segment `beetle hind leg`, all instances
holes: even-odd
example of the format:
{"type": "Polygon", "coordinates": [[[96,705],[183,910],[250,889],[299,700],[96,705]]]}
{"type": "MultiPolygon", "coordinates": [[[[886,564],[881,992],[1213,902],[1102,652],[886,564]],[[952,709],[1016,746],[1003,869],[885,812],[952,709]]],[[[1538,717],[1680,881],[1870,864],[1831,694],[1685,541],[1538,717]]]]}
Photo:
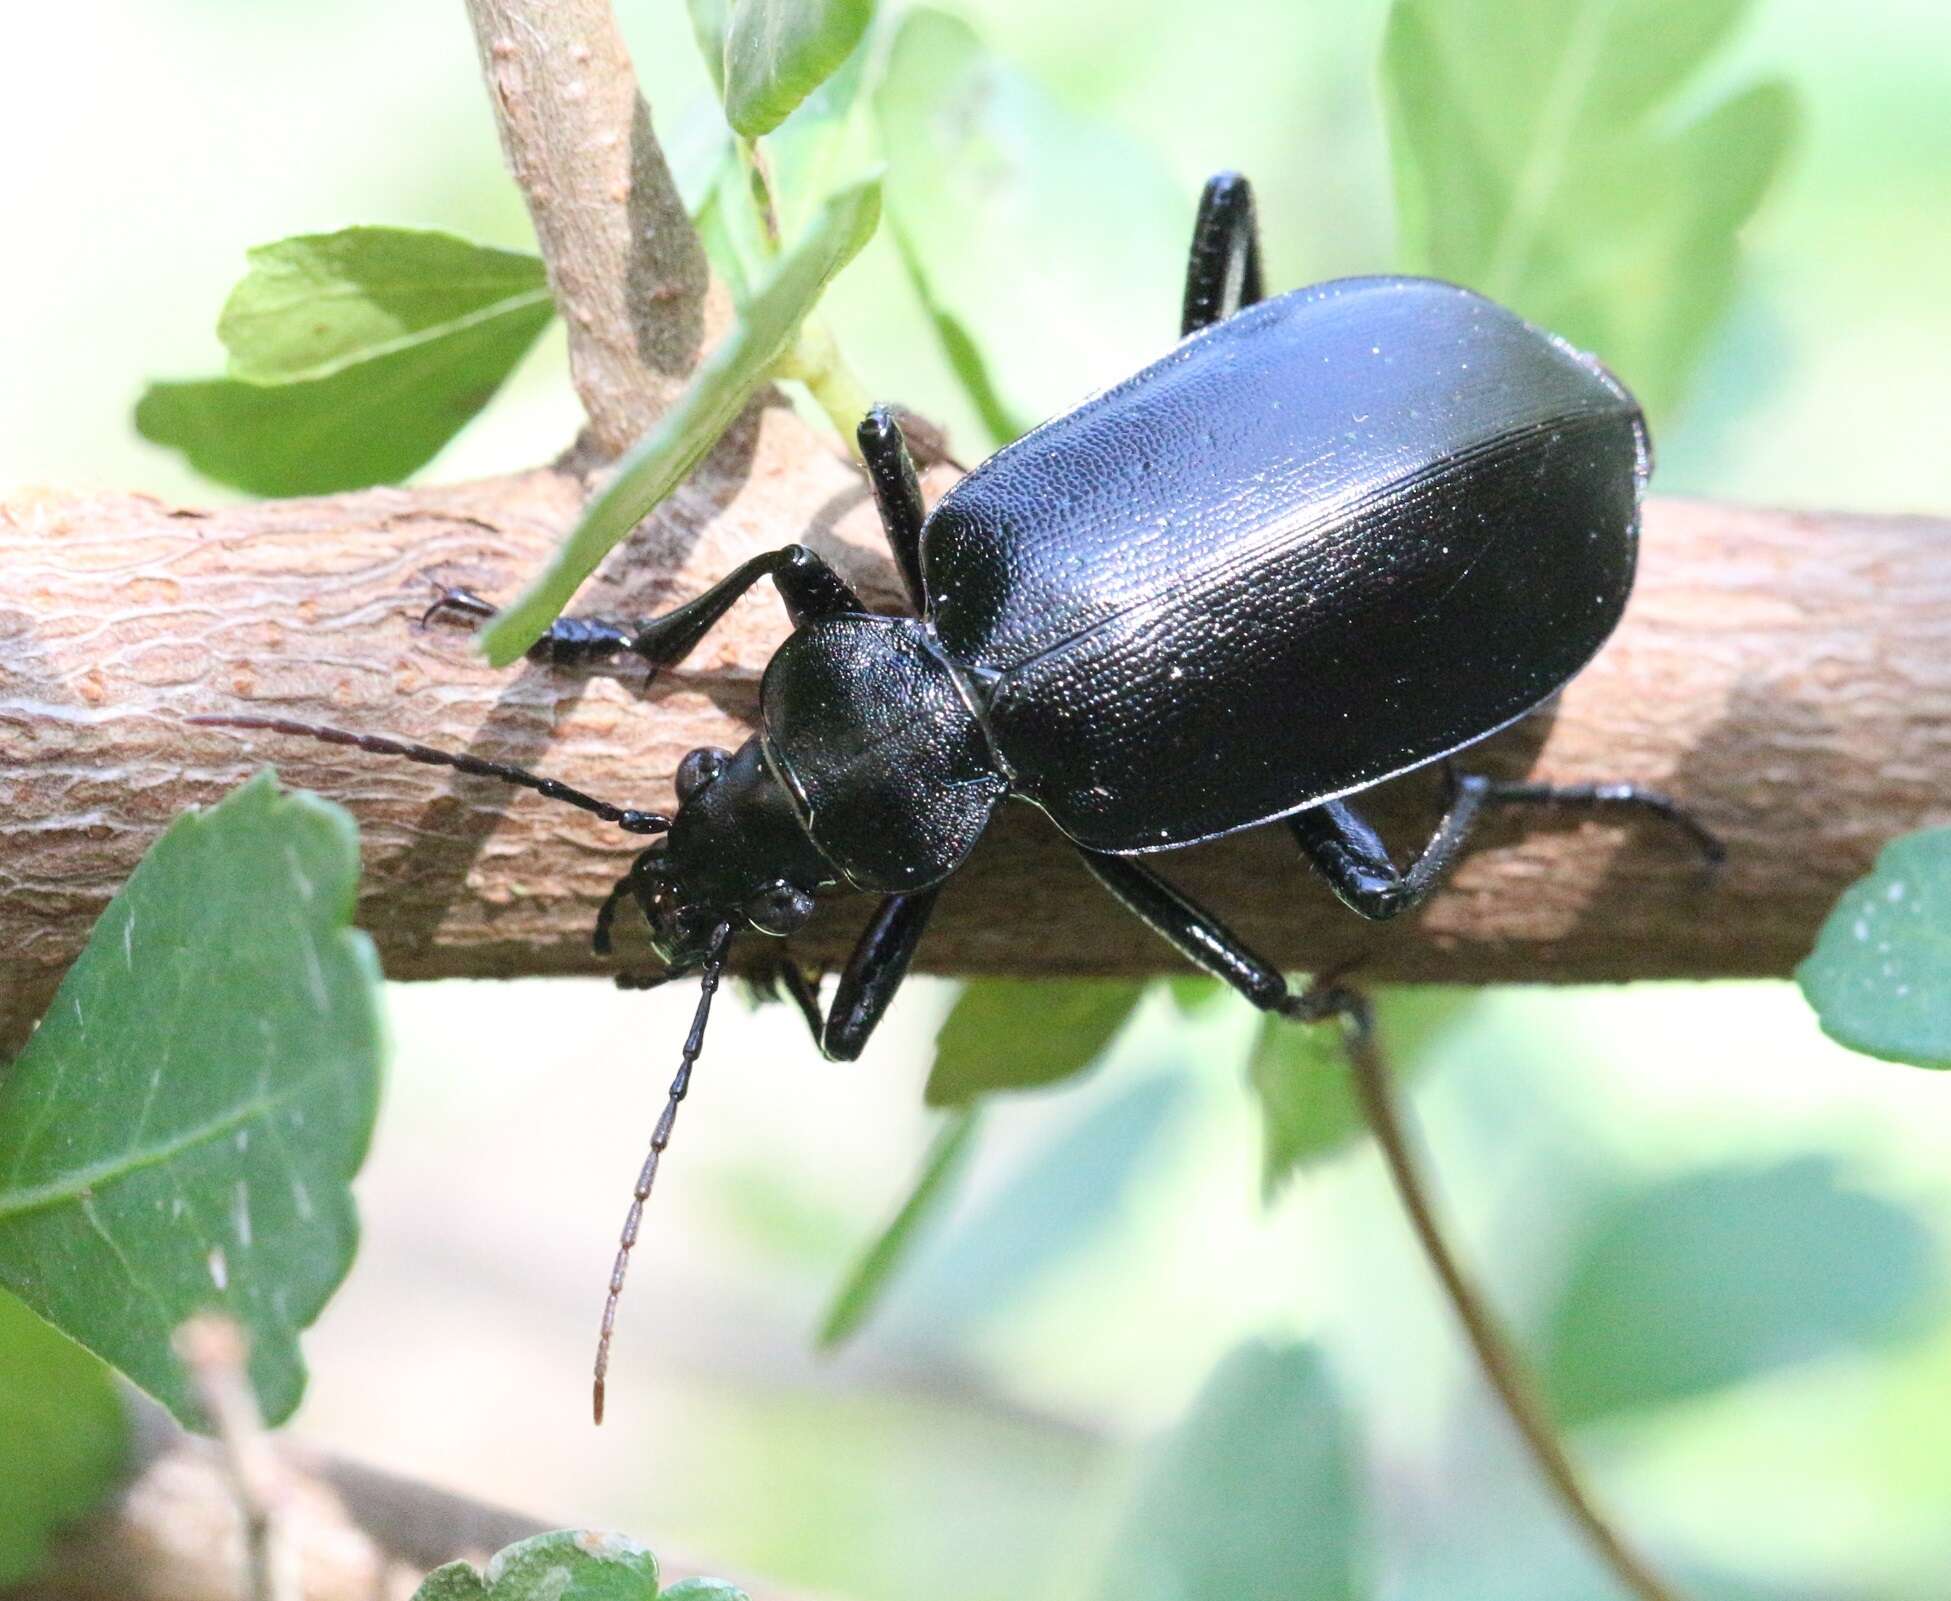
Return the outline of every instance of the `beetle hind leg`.
{"type": "Polygon", "coordinates": [[[1182,308],[1181,338],[1264,299],[1260,246],[1251,187],[1245,176],[1227,171],[1209,180],[1202,194],[1192,236],[1182,308]]]}
{"type": "Polygon", "coordinates": [[[1425,900],[1454,860],[1487,807],[1505,805],[1636,811],[1655,816],[1686,833],[1711,868],[1726,859],[1722,842],[1668,796],[1626,782],[1560,786],[1451,774],[1451,801],[1431,837],[1406,869],[1398,869],[1375,828],[1346,801],[1331,801],[1293,815],[1287,823],[1298,844],[1345,905],[1367,919],[1386,920],[1411,909],[1425,900]]]}
{"type": "Polygon", "coordinates": [[[1134,858],[1079,849],[1084,863],[1117,900],[1193,964],[1228,984],[1258,1009],[1304,1023],[1346,1016],[1361,1025],[1367,1015],[1358,993],[1340,984],[1335,975],[1326,975],[1306,991],[1294,992],[1278,969],[1255,952],[1215,916],[1134,858]]]}

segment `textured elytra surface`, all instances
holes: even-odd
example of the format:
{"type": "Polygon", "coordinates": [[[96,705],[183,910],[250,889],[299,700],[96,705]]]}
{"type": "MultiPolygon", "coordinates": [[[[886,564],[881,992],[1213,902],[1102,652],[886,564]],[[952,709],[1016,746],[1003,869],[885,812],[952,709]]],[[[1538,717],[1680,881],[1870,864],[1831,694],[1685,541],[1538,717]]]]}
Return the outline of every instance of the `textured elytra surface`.
{"type": "Polygon", "coordinates": [[[1590,658],[1616,622],[1631,583],[1645,448],[1636,407],[1618,385],[1565,347],[1475,294],[1426,279],[1347,279],[1278,297],[1188,339],[1161,361],[1006,450],[946,495],[922,536],[930,609],[948,651],[995,674],[988,727],[1019,783],[1070,835],[1099,850],[1160,849],[1235,830],[1406,770],[1477,739],[1541,702],[1590,658]]]}

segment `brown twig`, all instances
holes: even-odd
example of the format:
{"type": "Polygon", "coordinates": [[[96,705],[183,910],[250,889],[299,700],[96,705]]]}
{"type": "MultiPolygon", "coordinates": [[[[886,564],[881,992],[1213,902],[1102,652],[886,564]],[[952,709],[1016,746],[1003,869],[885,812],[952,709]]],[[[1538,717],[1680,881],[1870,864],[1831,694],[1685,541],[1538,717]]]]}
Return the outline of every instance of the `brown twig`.
{"type": "Polygon", "coordinates": [[[505,156],[529,207],[558,308],[568,331],[572,374],[599,449],[620,453],[669,408],[729,313],[729,299],[716,285],[656,138],[609,0],[466,0],[505,156]]]}
{"type": "Polygon", "coordinates": [[[1639,1601],[1683,1601],[1679,1594],[1651,1570],[1592,1501],[1525,1366],[1478,1290],[1466,1275],[1437,1218],[1431,1196],[1397,1106],[1394,1085],[1378,1045],[1366,1005],[1358,1001],[1340,1024],[1357,1095],[1408,1221],[1457,1318],[1480,1369],[1554,1494],[1604,1563],[1639,1601]]]}
{"type": "Polygon", "coordinates": [[[246,1343],[242,1330],[228,1317],[211,1313],[190,1320],[177,1331],[175,1345],[220,1448],[223,1470],[237,1512],[248,1601],[299,1601],[299,1583],[295,1567],[286,1557],[279,1534],[280,1505],[286,1498],[283,1470],[264,1428],[246,1368],[246,1343]]]}
{"type": "MultiPolygon", "coordinates": [[[[237,1561],[239,1514],[222,1445],[183,1433],[154,1403],[131,1397],[136,1440],[125,1482],[107,1505],[56,1540],[41,1578],[16,1589],[0,1589],[0,1601],[248,1601],[237,1561]]],[[[275,1445],[280,1533],[294,1587],[292,1601],[408,1601],[428,1570],[455,1559],[483,1565],[501,1548],[560,1524],[482,1503],[282,1440],[275,1445]]],[[[660,1566],[666,1583],[712,1571],[683,1556],[660,1550],[660,1566]]],[[[754,1601],[791,1601],[787,1592],[739,1578],[754,1601]]]]}

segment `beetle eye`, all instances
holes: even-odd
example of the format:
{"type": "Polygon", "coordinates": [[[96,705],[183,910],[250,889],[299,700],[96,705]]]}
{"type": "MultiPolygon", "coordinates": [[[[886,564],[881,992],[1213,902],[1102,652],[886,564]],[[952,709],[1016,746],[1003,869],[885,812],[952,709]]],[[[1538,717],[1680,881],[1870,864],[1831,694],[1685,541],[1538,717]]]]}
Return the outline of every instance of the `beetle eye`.
{"type": "Polygon", "coordinates": [[[729,753],[722,748],[702,747],[690,751],[681,761],[675,775],[675,789],[680,804],[688,801],[701,789],[718,777],[729,758],[729,753]]]}
{"type": "Polygon", "coordinates": [[[782,936],[792,933],[804,925],[813,913],[815,904],[812,897],[788,882],[779,881],[751,897],[745,904],[744,914],[753,927],[763,933],[782,936]]]}

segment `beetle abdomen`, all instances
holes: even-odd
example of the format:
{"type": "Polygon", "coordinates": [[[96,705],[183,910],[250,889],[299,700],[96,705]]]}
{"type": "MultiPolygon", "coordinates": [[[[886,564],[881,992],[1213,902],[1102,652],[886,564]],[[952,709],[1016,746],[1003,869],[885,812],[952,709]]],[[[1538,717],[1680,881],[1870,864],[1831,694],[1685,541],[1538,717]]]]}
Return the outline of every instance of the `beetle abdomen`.
{"type": "Polygon", "coordinates": [[[1544,700],[1586,662],[1615,625],[1631,583],[1647,444],[1636,403],[1597,365],[1479,296],[1425,279],[1362,279],[1321,286],[1265,302],[1185,341],[1158,363],[1001,452],[945,496],[923,533],[923,569],[932,620],[945,650],[986,686],[988,734],[1023,792],[1082,844],[1112,852],[1165,848],[1261,823],[1426,763],[1488,734],[1544,700]]]}

